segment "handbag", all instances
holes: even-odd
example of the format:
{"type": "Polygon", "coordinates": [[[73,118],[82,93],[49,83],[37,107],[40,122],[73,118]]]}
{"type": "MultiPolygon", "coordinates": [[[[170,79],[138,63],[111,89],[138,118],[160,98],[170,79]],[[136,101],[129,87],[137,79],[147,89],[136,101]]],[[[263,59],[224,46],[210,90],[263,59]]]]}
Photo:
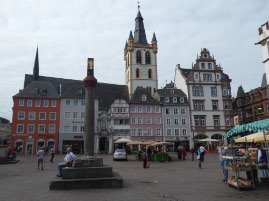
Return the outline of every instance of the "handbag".
{"type": "Polygon", "coordinates": [[[197,155],[197,160],[200,160],[200,155],[201,154],[197,155]]]}

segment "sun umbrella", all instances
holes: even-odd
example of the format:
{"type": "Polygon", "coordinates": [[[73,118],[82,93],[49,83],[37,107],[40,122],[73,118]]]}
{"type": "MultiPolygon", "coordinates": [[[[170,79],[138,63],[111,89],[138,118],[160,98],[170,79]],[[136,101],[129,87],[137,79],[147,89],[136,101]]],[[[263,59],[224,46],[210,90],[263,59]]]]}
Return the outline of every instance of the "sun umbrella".
{"type": "Polygon", "coordinates": [[[206,139],[198,140],[198,142],[219,142],[219,140],[208,138],[204,138],[206,139]]]}
{"type": "Polygon", "coordinates": [[[127,143],[132,141],[126,138],[121,138],[117,140],[113,143],[117,144],[122,143],[127,143]]]}

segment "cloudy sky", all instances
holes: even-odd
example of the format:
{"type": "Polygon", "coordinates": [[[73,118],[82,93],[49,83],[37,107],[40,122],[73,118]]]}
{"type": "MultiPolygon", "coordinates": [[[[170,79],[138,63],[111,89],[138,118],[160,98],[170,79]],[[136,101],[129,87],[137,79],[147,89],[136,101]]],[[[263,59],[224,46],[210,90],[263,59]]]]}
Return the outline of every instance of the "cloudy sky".
{"type": "MultiPolygon", "coordinates": [[[[1,71],[0,88],[0,116],[12,120],[12,96],[23,88],[24,74],[32,74],[37,43],[39,48],[40,75],[82,80],[86,76],[87,57],[95,57],[95,74],[98,81],[119,84],[125,84],[123,49],[130,30],[134,30],[137,11],[137,0],[23,0],[0,0],[0,67],[1,71]]],[[[203,47],[207,48],[215,57],[216,61],[222,65],[224,72],[228,74],[232,80],[232,92],[234,96],[239,85],[243,85],[246,91],[260,86],[264,68],[261,47],[253,44],[259,40],[258,27],[269,20],[269,1],[263,0],[180,0],[140,0],[142,14],[148,41],[151,41],[153,32],[156,32],[159,50],[158,55],[158,70],[160,87],[174,79],[175,65],[179,64],[185,68],[190,68],[203,47]]]]}

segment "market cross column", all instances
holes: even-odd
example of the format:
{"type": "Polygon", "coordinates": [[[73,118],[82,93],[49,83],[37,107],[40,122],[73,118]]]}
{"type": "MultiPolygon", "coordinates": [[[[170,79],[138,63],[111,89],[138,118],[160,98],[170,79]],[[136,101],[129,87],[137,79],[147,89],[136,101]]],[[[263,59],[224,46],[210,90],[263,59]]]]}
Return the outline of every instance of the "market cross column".
{"type": "Polygon", "coordinates": [[[86,105],[85,112],[85,127],[84,146],[84,155],[87,156],[94,156],[94,92],[97,82],[96,78],[94,76],[94,58],[88,58],[87,76],[83,81],[85,88],[86,93],[85,96],[85,101],[86,105]]]}

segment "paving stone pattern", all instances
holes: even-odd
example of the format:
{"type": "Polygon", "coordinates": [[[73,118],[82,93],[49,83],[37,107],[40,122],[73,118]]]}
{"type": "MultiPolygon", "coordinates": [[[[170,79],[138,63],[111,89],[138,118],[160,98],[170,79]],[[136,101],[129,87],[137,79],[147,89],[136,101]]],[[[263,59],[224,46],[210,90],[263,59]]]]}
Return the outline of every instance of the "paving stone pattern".
{"type": "Polygon", "coordinates": [[[113,161],[111,155],[100,155],[104,160],[104,165],[111,165],[114,171],[118,172],[124,178],[124,188],[118,189],[94,189],[57,191],[49,191],[49,185],[50,181],[57,176],[57,163],[63,161],[64,155],[56,155],[54,163],[50,163],[48,156],[44,164],[44,171],[37,170],[37,160],[35,157],[19,156],[20,162],[16,164],[10,164],[0,165],[0,201],[72,201],[82,201],[86,200],[99,201],[180,201],[248,201],[269,201],[269,185],[261,185],[252,191],[239,191],[222,182],[222,175],[217,154],[205,154],[205,161],[202,165],[202,169],[199,169],[197,161],[192,161],[188,159],[185,161],[177,161],[176,155],[172,155],[172,162],[166,163],[157,163],[151,162],[151,167],[147,169],[143,169],[141,161],[134,160],[134,156],[129,156],[128,161],[113,161]]]}

